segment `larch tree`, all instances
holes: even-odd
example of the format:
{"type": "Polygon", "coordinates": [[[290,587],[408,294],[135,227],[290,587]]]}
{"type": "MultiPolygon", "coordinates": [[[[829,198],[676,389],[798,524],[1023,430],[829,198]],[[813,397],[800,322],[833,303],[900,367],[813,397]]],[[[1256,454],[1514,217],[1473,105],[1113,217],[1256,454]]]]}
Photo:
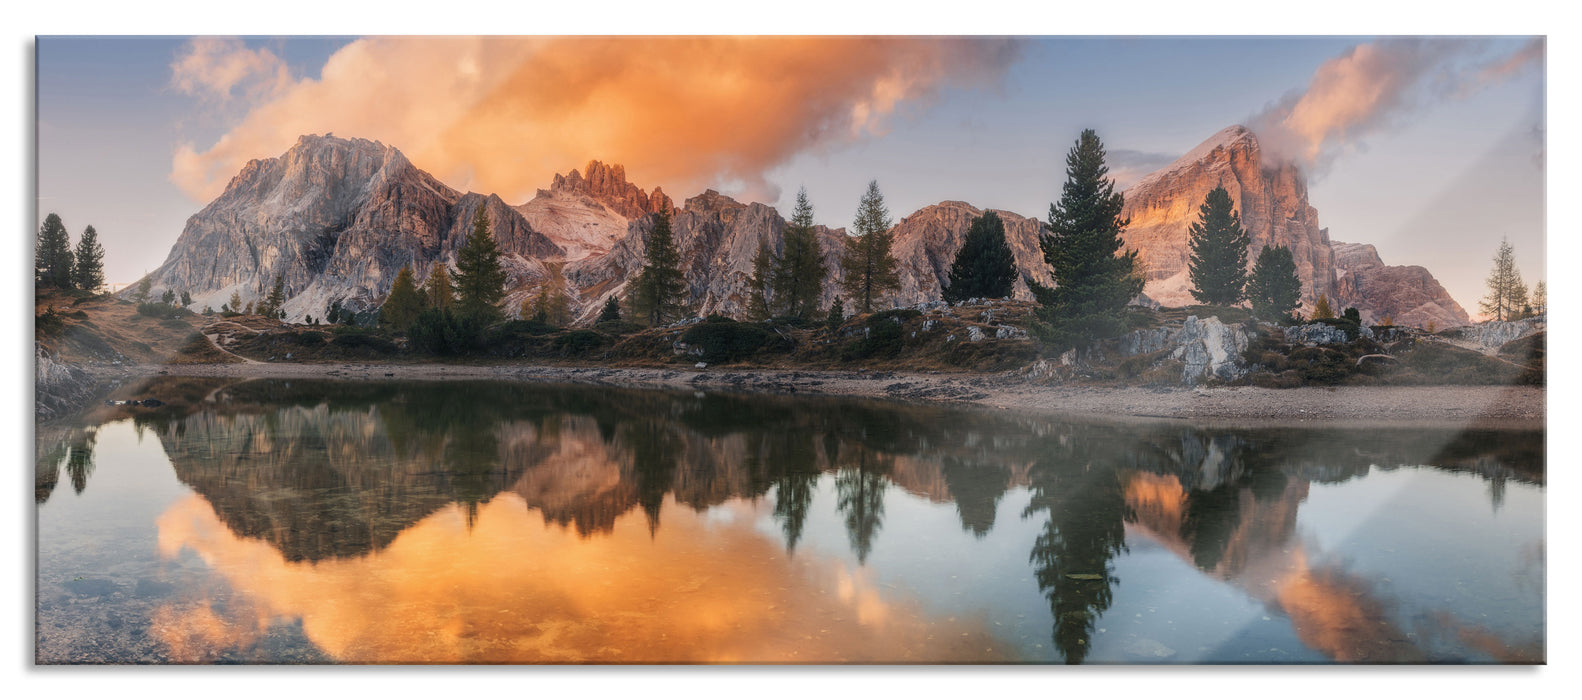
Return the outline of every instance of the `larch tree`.
{"type": "Polygon", "coordinates": [[[1066,179],[1059,202],[1051,204],[1048,222],[1050,233],[1039,240],[1056,285],[1053,289],[1034,284],[1031,288],[1043,307],[1039,311],[1040,322],[1030,326],[1044,340],[1060,348],[1069,348],[1121,332],[1124,328],[1124,307],[1142,291],[1143,281],[1138,272],[1136,251],[1121,252],[1121,235],[1130,220],[1120,218],[1125,199],[1108,176],[1104,146],[1095,131],[1084,130],[1066,158],[1066,179]]]}
{"type": "Polygon", "coordinates": [[[1199,221],[1192,224],[1189,230],[1189,272],[1193,287],[1190,292],[1200,303],[1231,307],[1246,298],[1247,265],[1250,236],[1242,225],[1229,193],[1222,185],[1209,192],[1199,210],[1199,221]]]}
{"type": "Polygon", "coordinates": [[[1013,254],[1006,242],[1003,220],[994,211],[988,211],[971,221],[962,247],[958,250],[948,277],[949,283],[942,294],[945,301],[956,302],[973,298],[1005,298],[1011,295],[1018,272],[1013,254]]]}
{"type": "Polygon", "coordinates": [[[1514,249],[1506,239],[1502,239],[1494,258],[1494,266],[1485,282],[1489,293],[1479,301],[1480,311],[1499,321],[1510,320],[1519,312],[1525,302],[1526,289],[1514,259],[1514,249]]]}
{"type": "Polygon", "coordinates": [[[399,270],[391,289],[379,311],[379,325],[401,332],[406,332],[423,309],[425,301],[423,294],[417,288],[411,266],[407,265],[399,270]]]}
{"type": "Polygon", "coordinates": [[[682,258],[674,241],[669,212],[655,213],[653,226],[646,238],[645,262],[634,283],[631,300],[635,316],[653,327],[682,318],[688,311],[685,301],[686,282],[680,266],[682,258]]]}
{"type": "Polygon", "coordinates": [[[1547,296],[1546,283],[1541,280],[1536,283],[1533,289],[1531,300],[1531,305],[1535,314],[1540,315],[1546,314],[1547,310],[1547,296]]]}
{"type": "Polygon", "coordinates": [[[448,271],[448,267],[442,259],[435,262],[423,291],[427,308],[443,311],[448,311],[453,307],[456,301],[456,291],[448,271]]]}
{"type": "Polygon", "coordinates": [[[282,309],[285,299],[283,283],[283,276],[277,275],[274,283],[257,310],[258,314],[274,318],[282,309]]]}
{"type": "Polygon", "coordinates": [[[491,233],[486,207],[480,205],[474,217],[472,231],[457,253],[456,287],[457,291],[457,312],[484,325],[500,320],[502,314],[499,305],[505,295],[506,274],[500,261],[500,252],[491,233]]]}
{"type": "Polygon", "coordinates": [[[74,264],[68,231],[57,214],[49,213],[41,225],[37,234],[35,246],[35,284],[64,289],[73,289],[72,275],[74,264]]]}
{"type": "Polygon", "coordinates": [[[1326,295],[1321,294],[1315,303],[1312,316],[1312,320],[1327,319],[1334,319],[1335,315],[1326,295]]]}
{"type": "Polygon", "coordinates": [[[870,181],[866,192],[861,200],[854,225],[857,234],[847,238],[841,262],[844,276],[844,289],[859,313],[872,313],[876,303],[882,301],[889,293],[899,289],[898,263],[892,253],[891,221],[876,181],[870,181]]]}
{"type": "Polygon", "coordinates": [[[1246,287],[1247,297],[1250,301],[1254,315],[1267,321],[1285,321],[1300,302],[1301,286],[1293,256],[1289,248],[1282,246],[1268,246],[1260,252],[1246,287]]]}
{"type": "Polygon", "coordinates": [[[96,229],[89,224],[85,229],[79,240],[74,257],[73,283],[76,288],[97,293],[104,284],[103,262],[104,250],[98,241],[96,229]]]}

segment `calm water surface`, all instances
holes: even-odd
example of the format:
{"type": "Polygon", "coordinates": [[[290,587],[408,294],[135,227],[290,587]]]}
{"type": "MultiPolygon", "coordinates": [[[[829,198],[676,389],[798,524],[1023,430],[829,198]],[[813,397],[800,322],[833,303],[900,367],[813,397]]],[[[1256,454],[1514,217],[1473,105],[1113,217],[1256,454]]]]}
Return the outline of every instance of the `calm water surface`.
{"type": "Polygon", "coordinates": [[[78,423],[38,428],[36,657],[40,663],[1027,662],[1052,663],[1536,663],[1545,660],[1545,460],[1542,431],[1215,429],[1179,424],[1121,425],[928,406],[500,383],[354,383],[163,378],[126,394],[162,398],[159,409],[97,407],[78,423]]]}

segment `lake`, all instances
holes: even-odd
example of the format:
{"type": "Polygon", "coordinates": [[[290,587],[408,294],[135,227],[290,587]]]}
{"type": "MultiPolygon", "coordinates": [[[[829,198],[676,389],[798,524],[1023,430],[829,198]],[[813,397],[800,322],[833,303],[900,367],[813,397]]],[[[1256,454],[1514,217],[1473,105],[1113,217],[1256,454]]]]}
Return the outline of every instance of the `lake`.
{"type": "Polygon", "coordinates": [[[160,378],[121,391],[118,398],[159,397],[164,407],[96,406],[76,422],[38,426],[36,656],[38,663],[1005,663],[1108,664],[1543,663],[1546,657],[1545,454],[1543,430],[1270,428],[1076,420],[979,408],[502,382],[358,382],[160,378]]]}

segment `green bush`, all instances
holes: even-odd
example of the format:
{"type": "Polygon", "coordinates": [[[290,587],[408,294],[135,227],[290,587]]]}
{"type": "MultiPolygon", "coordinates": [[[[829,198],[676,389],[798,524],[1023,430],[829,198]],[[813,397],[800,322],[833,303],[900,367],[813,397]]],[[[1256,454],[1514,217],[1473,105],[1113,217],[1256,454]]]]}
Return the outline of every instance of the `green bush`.
{"type": "Polygon", "coordinates": [[[137,305],[137,312],[139,315],[156,318],[174,318],[183,312],[183,308],[160,302],[145,302],[137,305]]]}
{"type": "Polygon", "coordinates": [[[608,336],[592,330],[580,329],[568,332],[556,338],[554,344],[557,350],[566,355],[576,357],[585,356],[605,346],[610,340],[608,336]]]}
{"type": "Polygon", "coordinates": [[[349,349],[368,349],[383,354],[390,354],[396,352],[397,348],[391,340],[374,334],[341,334],[337,333],[331,342],[338,346],[349,349]]]}
{"type": "Polygon", "coordinates": [[[1342,382],[1354,373],[1354,361],[1346,353],[1327,347],[1320,346],[1298,348],[1290,353],[1288,360],[1289,365],[1305,383],[1320,384],[1336,384],[1342,382]]]}
{"type": "Polygon", "coordinates": [[[63,315],[55,311],[51,305],[46,311],[35,316],[35,327],[38,332],[47,335],[52,335],[60,332],[64,327],[64,322],[63,315]]]}
{"type": "Polygon", "coordinates": [[[325,345],[326,341],[324,334],[313,332],[296,332],[293,339],[298,345],[305,347],[312,347],[325,345]]]}
{"type": "Polygon", "coordinates": [[[725,319],[694,324],[679,338],[683,342],[702,349],[701,360],[712,363],[719,363],[739,361],[761,351],[776,352],[789,352],[794,346],[790,341],[757,323],[743,323],[725,319]]]}
{"type": "Polygon", "coordinates": [[[597,331],[614,336],[624,336],[642,330],[643,326],[634,322],[616,319],[618,320],[602,321],[592,327],[597,331]]]}

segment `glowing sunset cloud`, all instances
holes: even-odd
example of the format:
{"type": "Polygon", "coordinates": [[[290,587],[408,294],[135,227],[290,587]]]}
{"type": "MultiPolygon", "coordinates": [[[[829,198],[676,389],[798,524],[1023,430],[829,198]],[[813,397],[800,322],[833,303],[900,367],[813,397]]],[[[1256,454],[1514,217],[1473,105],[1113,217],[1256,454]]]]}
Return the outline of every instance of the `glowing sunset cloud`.
{"type": "Polygon", "coordinates": [[[262,637],[271,621],[301,619],[303,633],[334,660],[353,663],[709,662],[990,661],[1006,657],[1006,650],[977,622],[926,619],[912,602],[882,592],[866,570],[852,571],[839,560],[786,556],[779,542],[754,530],[757,506],[734,506],[726,517],[707,517],[667,501],[665,527],[652,537],[640,511],[622,516],[608,534],[586,539],[567,529],[548,525],[512,493],[481,507],[469,531],[462,508],[453,505],[409,527],[387,548],[369,556],[292,563],[264,541],[234,536],[200,496],[177,502],[158,519],[160,552],[169,558],[190,547],[235,590],[224,618],[203,600],[169,604],[155,613],[155,633],[179,660],[200,661],[233,645],[246,645],[262,637]]]}
{"type": "Polygon", "coordinates": [[[195,39],[172,66],[172,85],[185,92],[226,98],[250,95],[254,107],[212,146],[184,142],[174,156],[170,179],[194,200],[210,201],[248,160],[278,156],[302,134],[333,132],[383,141],[401,148],[417,165],[457,188],[497,193],[513,204],[524,202],[553,176],[594,158],[624,164],[635,181],[687,194],[723,184],[751,199],[771,201],[777,196],[762,174],[799,153],[878,134],[903,103],[925,100],[948,85],[994,84],[1018,54],[1014,42],[998,39],[787,37],[576,38],[384,37],[357,40],[329,57],[319,77],[281,83],[278,60],[266,51],[249,51],[239,42],[195,39]]]}

